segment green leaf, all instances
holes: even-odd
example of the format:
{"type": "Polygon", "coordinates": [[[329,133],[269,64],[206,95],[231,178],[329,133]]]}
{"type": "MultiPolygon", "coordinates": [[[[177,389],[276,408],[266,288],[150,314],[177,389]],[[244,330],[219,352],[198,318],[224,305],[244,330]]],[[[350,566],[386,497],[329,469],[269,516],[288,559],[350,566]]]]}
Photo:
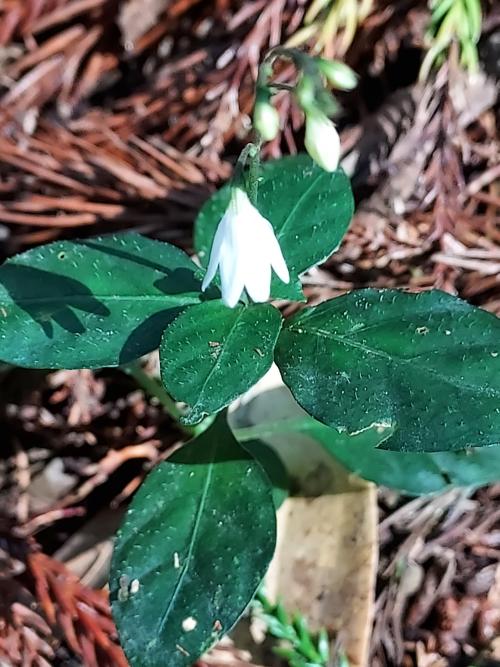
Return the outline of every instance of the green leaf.
{"type": "Polygon", "coordinates": [[[277,510],[289,495],[290,482],[286,468],[281,458],[270,446],[259,440],[251,440],[244,443],[244,447],[262,466],[269,478],[272,485],[273,498],[277,510]]]}
{"type": "Polygon", "coordinates": [[[62,241],[38,247],[7,260],[0,268],[0,359],[16,365],[35,368],[94,368],[124,364],[156,348],[166,324],[185,306],[199,302],[202,273],[183,251],[166,243],[151,240],[134,233],[124,233],[77,241],[62,241]]]}
{"type": "Polygon", "coordinates": [[[306,415],[302,417],[280,420],[257,426],[252,429],[239,429],[236,434],[247,445],[246,438],[257,436],[268,439],[272,442],[276,436],[287,434],[295,436],[302,433],[304,437],[303,447],[311,446],[310,439],[318,442],[336,459],[356,475],[377,484],[392,488],[410,495],[422,495],[441,491],[451,486],[483,486],[500,480],[500,445],[470,449],[456,452],[399,452],[380,449],[378,447],[387,437],[386,429],[370,428],[356,434],[341,433],[306,415]]]}
{"type": "Polygon", "coordinates": [[[234,625],[252,598],[266,571],[273,554],[275,542],[275,512],[269,482],[261,467],[236,442],[222,416],[210,428],[153,470],[136,494],[116,539],[110,579],[110,591],[113,613],[124,649],[132,667],[188,667],[234,625]]]}
{"type": "Polygon", "coordinates": [[[375,425],[393,427],[382,444],[384,448],[400,451],[438,451],[466,449],[500,442],[500,321],[492,315],[447,294],[437,291],[411,294],[393,290],[369,289],[351,293],[302,311],[286,322],[278,340],[276,359],[284,380],[302,407],[315,418],[340,431],[355,433],[375,425]]]}
{"type": "Polygon", "coordinates": [[[180,315],[165,329],[160,348],[160,361],[162,382],[174,399],[186,403],[188,408],[183,421],[189,424],[197,423],[206,415],[219,411],[252,386],[265,374],[272,364],[274,349],[282,321],[279,311],[269,304],[254,304],[230,309],[219,301],[209,301],[188,310],[180,315]]]}
{"type": "MultiPolygon", "coordinates": [[[[274,277],[271,292],[273,297],[302,301],[302,292],[297,290],[297,276],[326,259],[338,248],[347,229],[353,213],[353,199],[349,180],[342,170],[329,173],[320,168],[305,154],[268,162],[262,165],[261,176],[258,193],[257,206],[262,215],[272,223],[290,272],[291,283],[288,287],[274,277]]],[[[207,265],[215,231],[228,206],[230,195],[230,183],[212,196],[199,213],[195,228],[195,246],[203,266],[207,265]]]]}
{"type": "MultiPolygon", "coordinates": [[[[303,425],[304,432],[319,442],[338,460],[348,469],[363,478],[411,495],[421,495],[441,491],[451,486],[481,486],[500,480],[500,445],[477,448],[456,452],[400,452],[376,449],[385,436],[379,430],[372,428],[355,435],[340,433],[310,418],[306,418],[309,422],[303,425]]],[[[294,428],[301,429],[300,423],[296,423],[294,428]]]]}

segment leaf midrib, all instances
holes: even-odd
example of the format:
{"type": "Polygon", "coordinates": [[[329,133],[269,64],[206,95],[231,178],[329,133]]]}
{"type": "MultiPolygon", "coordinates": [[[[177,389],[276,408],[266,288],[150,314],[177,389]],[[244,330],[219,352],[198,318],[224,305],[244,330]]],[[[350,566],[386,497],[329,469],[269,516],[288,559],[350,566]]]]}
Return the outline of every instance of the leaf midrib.
{"type": "Polygon", "coordinates": [[[316,177],[312,182],[295,202],[292,208],[277,233],[277,237],[280,242],[285,229],[290,222],[293,217],[302,203],[305,197],[309,195],[311,191],[317,184],[320,179],[324,174],[319,172],[316,177]]]}
{"type": "Polygon", "coordinates": [[[200,497],[200,501],[198,506],[192,531],[188,551],[183,567],[173,591],[167,607],[161,616],[158,625],[157,634],[163,632],[164,628],[183,583],[185,577],[189,569],[195,546],[196,539],[200,528],[202,515],[205,507],[208,494],[213,475],[215,456],[215,446],[212,450],[212,461],[208,464],[204,486],[200,497]]]}
{"type": "Polygon", "coordinates": [[[222,348],[214,364],[211,368],[202,384],[200,391],[198,392],[198,396],[190,411],[192,413],[197,414],[201,399],[205,391],[206,387],[212,376],[220,366],[223,357],[226,355],[227,349],[230,343],[230,339],[234,332],[238,324],[246,311],[245,306],[238,315],[236,319],[227,334],[225,342],[221,346],[222,348]]]}
{"type": "Polygon", "coordinates": [[[60,298],[54,297],[32,297],[20,299],[13,298],[6,300],[0,299],[0,305],[5,306],[10,306],[13,304],[22,307],[23,304],[45,304],[67,302],[63,305],[73,306],[74,302],[105,301],[154,301],[177,300],[189,298],[196,303],[199,301],[198,293],[190,291],[176,294],[138,295],[66,295],[60,298]]]}

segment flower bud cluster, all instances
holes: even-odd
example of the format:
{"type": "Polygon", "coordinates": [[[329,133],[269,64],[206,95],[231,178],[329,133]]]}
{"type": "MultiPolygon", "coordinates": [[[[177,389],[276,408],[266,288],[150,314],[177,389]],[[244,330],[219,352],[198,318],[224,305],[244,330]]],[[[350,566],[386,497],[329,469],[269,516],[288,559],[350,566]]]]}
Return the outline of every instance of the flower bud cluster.
{"type": "MultiPolygon", "coordinates": [[[[299,71],[299,77],[296,86],[291,89],[298,104],[304,113],[305,119],[305,148],[313,160],[326,171],[332,172],[337,169],[340,157],[340,139],[334,123],[330,118],[336,111],[338,106],[334,97],[327,88],[327,84],[346,92],[357,86],[356,74],[343,63],[318,57],[312,57],[290,50],[290,56],[299,71]]],[[[279,135],[280,121],[278,112],[272,103],[272,93],[284,88],[277,84],[273,85],[268,82],[272,68],[266,62],[264,73],[258,84],[253,120],[255,128],[263,141],[271,141],[279,135]]]]}

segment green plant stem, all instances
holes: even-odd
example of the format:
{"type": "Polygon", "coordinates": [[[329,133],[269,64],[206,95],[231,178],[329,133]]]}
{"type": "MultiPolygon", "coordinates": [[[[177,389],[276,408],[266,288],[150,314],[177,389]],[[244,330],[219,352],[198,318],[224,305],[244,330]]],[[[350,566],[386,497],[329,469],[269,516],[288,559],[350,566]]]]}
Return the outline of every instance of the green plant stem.
{"type": "Polygon", "coordinates": [[[243,149],[236,164],[233,176],[233,183],[236,187],[241,183],[243,183],[251,201],[255,204],[256,202],[259,178],[260,158],[261,142],[259,138],[258,143],[249,143],[243,149]],[[248,163],[248,174],[245,178],[245,168],[248,163]]]}
{"type": "Polygon", "coordinates": [[[307,430],[308,426],[312,428],[317,427],[317,422],[312,418],[308,416],[303,417],[289,418],[266,422],[258,425],[238,428],[233,429],[233,433],[237,439],[241,442],[257,439],[261,439],[284,433],[307,430]]]}
{"type": "Polygon", "coordinates": [[[148,395],[155,397],[173,420],[176,421],[182,431],[189,435],[194,435],[197,427],[192,427],[184,426],[180,421],[183,414],[172,398],[167,392],[159,380],[145,372],[139,362],[135,361],[123,366],[122,370],[133,378],[144,392],[148,395]]]}
{"type": "Polygon", "coordinates": [[[249,193],[251,201],[255,204],[257,204],[257,197],[259,181],[260,163],[260,159],[261,141],[259,137],[259,142],[256,147],[256,151],[252,154],[249,167],[248,181],[249,187],[249,193]]]}

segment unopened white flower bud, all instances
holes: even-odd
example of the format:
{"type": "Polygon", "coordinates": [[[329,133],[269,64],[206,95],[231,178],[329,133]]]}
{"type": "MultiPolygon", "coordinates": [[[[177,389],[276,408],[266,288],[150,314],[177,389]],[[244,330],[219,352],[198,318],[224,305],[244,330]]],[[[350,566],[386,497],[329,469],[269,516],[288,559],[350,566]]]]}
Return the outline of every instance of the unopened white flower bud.
{"type": "Polygon", "coordinates": [[[305,146],[309,154],[316,163],[328,172],[332,172],[336,170],[338,166],[340,155],[340,139],[334,124],[323,112],[318,109],[312,109],[306,113],[305,146]]]}
{"type": "Polygon", "coordinates": [[[307,75],[303,75],[296,86],[295,93],[296,98],[301,108],[305,111],[316,106],[316,88],[313,79],[307,75]]]}
{"type": "Polygon", "coordinates": [[[343,63],[338,61],[329,60],[321,58],[317,58],[316,61],[319,68],[330,84],[335,87],[342,90],[353,90],[357,85],[358,81],[355,72],[349,67],[343,63]]]}
{"type": "Polygon", "coordinates": [[[280,124],[280,119],[278,111],[270,102],[262,100],[258,100],[255,105],[253,118],[254,126],[261,136],[264,141],[271,141],[278,135],[280,124]]]}

